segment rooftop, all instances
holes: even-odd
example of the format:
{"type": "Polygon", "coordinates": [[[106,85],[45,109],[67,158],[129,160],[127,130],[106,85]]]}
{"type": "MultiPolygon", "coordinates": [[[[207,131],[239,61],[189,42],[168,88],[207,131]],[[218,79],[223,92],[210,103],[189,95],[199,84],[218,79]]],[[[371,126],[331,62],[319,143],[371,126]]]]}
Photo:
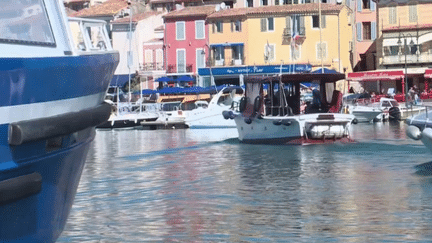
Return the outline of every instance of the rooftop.
{"type": "Polygon", "coordinates": [[[198,6],[188,7],[178,10],[173,11],[169,13],[164,16],[165,19],[168,18],[189,17],[198,16],[203,16],[205,17],[209,15],[215,11],[215,6],[213,5],[204,5],[202,6],[198,6]]]}
{"type": "Polygon", "coordinates": [[[414,25],[398,26],[388,27],[383,29],[382,31],[385,32],[397,31],[404,30],[411,30],[424,29],[428,29],[432,28],[432,24],[416,24],[414,25]]]}
{"type": "MultiPolygon", "coordinates": [[[[137,14],[134,14],[132,17],[132,22],[134,22],[135,23],[152,16],[159,14],[161,14],[161,12],[152,11],[148,11],[146,12],[141,13],[137,14]]],[[[118,19],[117,19],[111,22],[111,23],[115,24],[124,23],[129,23],[130,21],[130,16],[118,19]]]]}
{"type": "Polygon", "coordinates": [[[105,2],[104,3],[93,6],[92,7],[83,9],[77,12],[70,15],[72,17],[83,17],[104,16],[113,16],[115,15],[122,10],[128,7],[128,5],[127,0],[109,0],[105,2]]]}
{"type": "MultiPolygon", "coordinates": [[[[208,18],[218,18],[235,16],[254,15],[270,14],[274,15],[281,14],[309,14],[318,13],[319,5],[318,3],[311,3],[307,4],[282,5],[265,6],[250,8],[236,8],[220,10],[211,14],[208,18]]],[[[326,14],[340,11],[345,7],[342,5],[328,4],[322,3],[321,6],[322,13],[326,14]]]]}

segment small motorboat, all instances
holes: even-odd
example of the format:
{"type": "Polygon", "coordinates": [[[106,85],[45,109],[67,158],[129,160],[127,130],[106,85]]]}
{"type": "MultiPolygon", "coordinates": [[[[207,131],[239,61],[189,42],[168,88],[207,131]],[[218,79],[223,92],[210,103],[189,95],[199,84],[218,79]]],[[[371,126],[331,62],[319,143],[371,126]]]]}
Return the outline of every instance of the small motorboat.
{"type": "Polygon", "coordinates": [[[185,120],[186,124],[191,128],[235,128],[236,126],[235,122],[230,119],[224,119],[222,113],[227,112],[234,106],[239,103],[243,93],[243,89],[238,86],[228,86],[220,90],[217,94],[213,96],[210,102],[207,107],[200,106],[195,109],[191,110],[185,120]]]}
{"type": "Polygon", "coordinates": [[[283,74],[271,77],[261,76],[249,76],[245,78],[245,96],[241,99],[238,110],[231,111],[227,118],[235,120],[240,141],[244,143],[289,144],[298,144],[319,143],[339,141],[351,141],[349,134],[349,127],[355,115],[339,113],[342,108],[342,93],[335,89],[335,82],[344,78],[344,74],[318,73],[283,74]],[[320,90],[314,89],[314,101],[305,109],[305,113],[301,113],[300,104],[301,104],[300,83],[306,80],[314,80],[320,84],[320,90]],[[328,98],[327,94],[332,94],[328,98]]]}

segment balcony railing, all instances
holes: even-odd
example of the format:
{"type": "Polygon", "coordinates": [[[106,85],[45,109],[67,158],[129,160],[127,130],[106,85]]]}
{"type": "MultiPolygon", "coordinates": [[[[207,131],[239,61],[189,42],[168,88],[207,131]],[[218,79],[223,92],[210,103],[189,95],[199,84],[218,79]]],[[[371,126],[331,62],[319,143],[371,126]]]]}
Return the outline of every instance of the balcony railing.
{"type": "Polygon", "coordinates": [[[192,64],[179,64],[177,65],[168,65],[167,72],[168,73],[188,73],[192,72],[192,64]]]}
{"type": "Polygon", "coordinates": [[[241,58],[243,59],[233,59],[231,58],[227,59],[227,58],[220,60],[215,60],[213,59],[209,60],[206,62],[207,66],[238,66],[245,65],[245,57],[241,58]]]}
{"type": "Polygon", "coordinates": [[[154,62],[152,63],[145,63],[140,66],[140,70],[145,71],[159,71],[164,70],[164,67],[163,62],[154,62]]]}
{"type": "MultiPolygon", "coordinates": [[[[283,36],[286,37],[292,37],[292,35],[293,33],[291,28],[284,28],[283,32],[283,36]]],[[[306,33],[305,27],[302,27],[299,29],[299,33],[296,33],[301,37],[305,37],[306,35],[305,31],[306,33]]]]}
{"type": "MultiPolygon", "coordinates": [[[[421,54],[411,54],[406,56],[406,63],[420,63],[431,62],[432,60],[432,54],[427,53],[423,53],[421,54]]],[[[390,56],[384,56],[382,62],[383,65],[400,64],[405,64],[405,55],[392,55],[390,56]]]]}

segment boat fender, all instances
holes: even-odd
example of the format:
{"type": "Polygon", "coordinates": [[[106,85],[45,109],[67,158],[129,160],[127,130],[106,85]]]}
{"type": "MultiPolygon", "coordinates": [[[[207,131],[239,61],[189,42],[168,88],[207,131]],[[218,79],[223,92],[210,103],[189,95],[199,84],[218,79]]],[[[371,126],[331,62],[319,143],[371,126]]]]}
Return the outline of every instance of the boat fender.
{"type": "Polygon", "coordinates": [[[230,119],[233,119],[237,116],[232,112],[234,111],[228,111],[228,114],[230,119]]]}
{"type": "Polygon", "coordinates": [[[226,118],[226,120],[230,119],[229,111],[223,111],[222,114],[225,120],[226,118]]]}
{"type": "Polygon", "coordinates": [[[244,120],[245,123],[247,124],[251,124],[252,123],[252,119],[248,117],[247,116],[244,120]]]}
{"type": "Polygon", "coordinates": [[[355,117],[352,121],[352,124],[357,124],[358,122],[358,121],[355,117]]]}
{"type": "Polygon", "coordinates": [[[274,125],[278,126],[282,124],[282,120],[274,120],[273,123],[274,125]]]}
{"type": "Polygon", "coordinates": [[[11,203],[21,199],[23,199],[39,193],[42,187],[42,176],[37,172],[33,172],[33,173],[12,178],[0,181],[0,205],[3,205],[11,203]]]}
{"type": "Polygon", "coordinates": [[[92,108],[83,110],[76,112],[71,112],[60,115],[30,120],[16,122],[9,124],[8,131],[8,142],[10,145],[17,146],[28,142],[44,140],[47,139],[70,134],[86,129],[90,127],[94,127],[107,121],[111,112],[111,105],[104,103],[92,108]]]}
{"type": "Polygon", "coordinates": [[[293,123],[289,120],[284,120],[283,119],[282,124],[286,126],[289,126],[293,123]]]}
{"type": "Polygon", "coordinates": [[[260,96],[257,96],[254,101],[254,112],[258,113],[261,107],[261,100],[260,96]]]}
{"type": "Polygon", "coordinates": [[[242,113],[244,110],[245,112],[246,106],[246,97],[242,97],[240,101],[239,107],[239,111],[242,113]]]}
{"type": "Polygon", "coordinates": [[[414,140],[418,140],[422,138],[422,133],[418,127],[411,125],[406,129],[406,132],[407,136],[414,140]]]}

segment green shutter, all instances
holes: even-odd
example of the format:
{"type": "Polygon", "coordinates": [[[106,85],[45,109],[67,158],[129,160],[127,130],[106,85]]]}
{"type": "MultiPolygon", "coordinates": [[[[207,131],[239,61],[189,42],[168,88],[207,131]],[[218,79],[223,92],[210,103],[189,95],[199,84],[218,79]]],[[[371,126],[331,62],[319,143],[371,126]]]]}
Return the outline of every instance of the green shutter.
{"type": "Polygon", "coordinates": [[[325,15],[321,15],[321,21],[320,19],[321,23],[321,28],[326,28],[326,16],[325,15]]]}
{"type": "Polygon", "coordinates": [[[264,18],[262,18],[261,21],[261,32],[263,32],[267,31],[267,20],[264,18]]]}
{"type": "Polygon", "coordinates": [[[305,23],[305,16],[300,16],[300,29],[298,31],[299,33],[297,34],[304,36],[306,35],[305,30],[306,32],[305,23]]]}

